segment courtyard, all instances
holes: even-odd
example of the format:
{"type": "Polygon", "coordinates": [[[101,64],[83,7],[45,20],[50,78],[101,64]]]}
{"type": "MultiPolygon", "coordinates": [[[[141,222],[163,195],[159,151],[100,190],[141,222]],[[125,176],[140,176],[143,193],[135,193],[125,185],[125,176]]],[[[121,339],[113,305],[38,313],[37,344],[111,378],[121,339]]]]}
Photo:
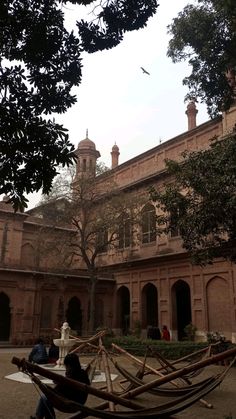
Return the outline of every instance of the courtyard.
{"type": "MultiPolygon", "coordinates": [[[[29,349],[21,348],[2,349],[0,351],[0,363],[1,379],[0,384],[1,404],[0,419],[29,419],[30,415],[34,414],[35,408],[39,395],[37,388],[32,384],[24,384],[4,378],[8,375],[17,372],[17,367],[10,362],[13,356],[21,358],[28,357],[29,349]]],[[[208,419],[225,419],[231,415],[232,419],[236,419],[236,367],[231,368],[231,369],[221,385],[204,398],[207,402],[213,405],[212,409],[206,408],[199,402],[175,416],[176,418],[197,419],[201,418],[208,419]]],[[[142,396],[142,403],[147,407],[163,402],[163,399],[158,400],[157,396],[142,396]]],[[[213,365],[209,367],[201,374],[201,378],[208,376],[220,371],[225,367],[213,365]]],[[[119,364],[133,372],[137,369],[123,356],[119,356],[119,364]]],[[[98,399],[93,396],[89,396],[87,403],[90,407],[99,403],[98,399]]],[[[67,419],[71,414],[57,412],[57,419],[67,419]]],[[[81,356],[81,363],[89,362],[92,358],[81,356]]],[[[151,365],[155,361],[150,357],[147,362],[151,365]]],[[[101,387],[104,383],[95,385],[101,387]]],[[[113,384],[116,386],[116,379],[113,384]]]]}

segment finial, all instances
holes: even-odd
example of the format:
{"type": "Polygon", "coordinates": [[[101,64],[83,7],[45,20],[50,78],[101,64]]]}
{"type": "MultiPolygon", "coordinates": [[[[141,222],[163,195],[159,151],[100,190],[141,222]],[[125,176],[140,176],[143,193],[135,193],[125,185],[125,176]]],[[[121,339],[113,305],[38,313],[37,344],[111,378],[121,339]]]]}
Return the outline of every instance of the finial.
{"type": "Polygon", "coordinates": [[[86,129],[86,139],[88,139],[88,129],[86,129]]]}

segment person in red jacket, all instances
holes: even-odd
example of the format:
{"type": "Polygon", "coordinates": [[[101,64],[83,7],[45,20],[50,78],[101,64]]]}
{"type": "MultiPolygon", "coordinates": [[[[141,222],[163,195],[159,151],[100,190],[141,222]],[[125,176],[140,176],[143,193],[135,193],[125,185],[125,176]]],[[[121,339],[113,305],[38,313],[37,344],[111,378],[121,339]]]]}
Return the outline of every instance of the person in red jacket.
{"type": "Polygon", "coordinates": [[[169,341],[170,341],[170,333],[166,325],[164,325],[162,329],[162,340],[169,341]]]}

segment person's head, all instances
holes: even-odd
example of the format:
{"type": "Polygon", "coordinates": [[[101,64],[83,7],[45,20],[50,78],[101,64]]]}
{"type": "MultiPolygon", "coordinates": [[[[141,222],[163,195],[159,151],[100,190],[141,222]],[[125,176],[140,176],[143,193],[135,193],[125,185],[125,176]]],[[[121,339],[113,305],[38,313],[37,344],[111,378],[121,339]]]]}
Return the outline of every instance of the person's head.
{"type": "Polygon", "coordinates": [[[44,340],[41,338],[39,338],[36,340],[36,344],[44,344],[44,340]]]}
{"type": "Polygon", "coordinates": [[[167,330],[167,326],[165,324],[163,327],[163,330],[167,330]]]}
{"type": "Polygon", "coordinates": [[[66,368],[66,376],[69,377],[73,377],[74,373],[75,373],[81,370],[81,367],[78,355],[77,355],[74,353],[70,353],[66,355],[64,360],[64,364],[66,368]]]}

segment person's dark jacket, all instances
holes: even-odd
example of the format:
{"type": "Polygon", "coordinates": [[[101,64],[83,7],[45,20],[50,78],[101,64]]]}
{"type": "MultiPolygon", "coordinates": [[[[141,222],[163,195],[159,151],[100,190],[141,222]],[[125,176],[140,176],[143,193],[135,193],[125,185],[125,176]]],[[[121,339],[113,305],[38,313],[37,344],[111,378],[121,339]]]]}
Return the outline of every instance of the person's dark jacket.
{"type": "MultiPolygon", "coordinates": [[[[71,388],[64,384],[57,384],[55,388],[56,392],[68,399],[74,401],[83,405],[86,401],[89,394],[81,390],[71,388]]],[[[75,380],[84,384],[90,385],[90,380],[89,380],[87,372],[81,368],[81,369],[74,372],[68,376],[67,374],[67,378],[69,378],[75,380]]]]}
{"type": "Polygon", "coordinates": [[[48,362],[48,358],[47,351],[43,343],[37,343],[33,348],[30,354],[29,355],[29,361],[34,363],[41,364],[45,364],[48,362]]]}

